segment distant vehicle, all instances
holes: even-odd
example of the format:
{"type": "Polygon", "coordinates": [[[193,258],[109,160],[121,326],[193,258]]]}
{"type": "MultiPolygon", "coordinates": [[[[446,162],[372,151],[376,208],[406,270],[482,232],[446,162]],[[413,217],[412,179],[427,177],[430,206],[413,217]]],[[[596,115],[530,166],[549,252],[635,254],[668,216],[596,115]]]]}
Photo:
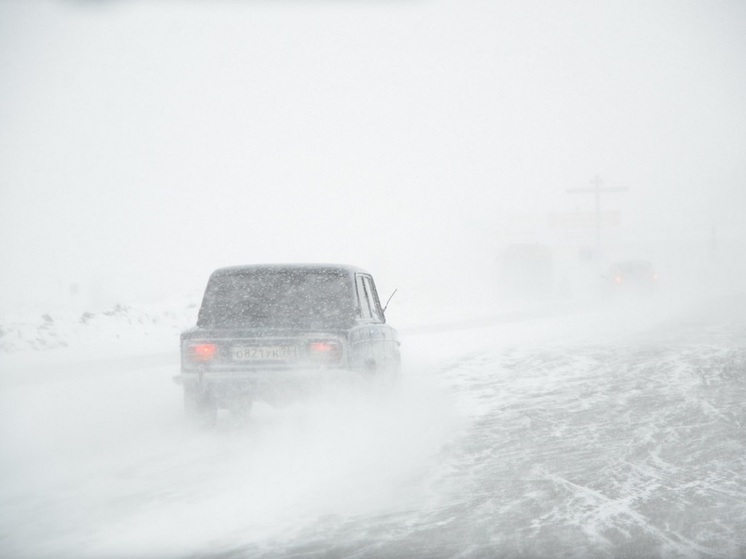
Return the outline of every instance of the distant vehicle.
{"type": "Polygon", "coordinates": [[[185,411],[190,416],[206,424],[215,423],[218,407],[248,414],[255,400],[274,404],[306,394],[326,383],[361,378],[390,381],[398,376],[400,363],[398,332],[386,323],[373,278],[369,273],[356,267],[335,265],[254,265],[217,269],[209,279],[195,326],[181,334],[181,374],[174,379],[183,386],[185,411]]]}
{"type": "Polygon", "coordinates": [[[649,261],[643,260],[632,260],[614,263],[610,266],[608,274],[604,278],[608,294],[615,295],[628,294],[631,295],[644,295],[652,293],[657,290],[659,277],[653,266],[649,261]]]}

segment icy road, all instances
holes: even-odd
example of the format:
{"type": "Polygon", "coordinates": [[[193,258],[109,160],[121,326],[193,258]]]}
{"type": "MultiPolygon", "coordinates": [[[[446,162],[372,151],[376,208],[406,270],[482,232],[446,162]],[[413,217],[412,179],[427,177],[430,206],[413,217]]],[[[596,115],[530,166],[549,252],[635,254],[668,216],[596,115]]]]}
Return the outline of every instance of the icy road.
{"type": "Polygon", "coordinates": [[[3,360],[0,399],[0,557],[220,557],[746,557],[746,305],[731,301],[699,306],[616,308],[540,317],[521,316],[402,331],[405,377],[399,392],[386,398],[334,392],[316,401],[277,409],[259,406],[246,424],[222,415],[215,431],[194,431],[183,422],[179,389],[170,380],[178,366],[176,354],[50,366],[13,365],[13,360],[3,360]]]}

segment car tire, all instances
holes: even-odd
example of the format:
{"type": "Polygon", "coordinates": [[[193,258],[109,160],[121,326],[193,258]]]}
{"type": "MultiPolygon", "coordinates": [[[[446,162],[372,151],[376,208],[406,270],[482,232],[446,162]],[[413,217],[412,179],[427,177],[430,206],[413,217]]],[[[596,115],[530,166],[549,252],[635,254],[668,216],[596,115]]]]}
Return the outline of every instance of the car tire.
{"type": "Polygon", "coordinates": [[[184,387],[184,408],[186,416],[191,423],[197,426],[205,428],[211,428],[215,426],[217,419],[217,403],[215,399],[210,393],[191,388],[184,387]]]}

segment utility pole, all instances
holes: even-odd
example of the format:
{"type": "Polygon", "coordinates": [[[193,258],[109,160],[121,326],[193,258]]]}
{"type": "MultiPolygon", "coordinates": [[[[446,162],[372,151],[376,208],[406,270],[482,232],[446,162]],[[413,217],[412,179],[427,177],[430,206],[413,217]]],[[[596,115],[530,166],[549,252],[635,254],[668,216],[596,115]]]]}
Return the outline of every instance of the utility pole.
{"type": "Polygon", "coordinates": [[[627,192],[629,189],[625,187],[613,187],[601,188],[602,181],[597,174],[591,181],[593,187],[589,188],[577,188],[567,189],[566,192],[571,193],[593,193],[595,197],[595,226],[596,248],[596,257],[600,256],[601,244],[601,210],[600,197],[601,193],[614,192],[627,192]]]}

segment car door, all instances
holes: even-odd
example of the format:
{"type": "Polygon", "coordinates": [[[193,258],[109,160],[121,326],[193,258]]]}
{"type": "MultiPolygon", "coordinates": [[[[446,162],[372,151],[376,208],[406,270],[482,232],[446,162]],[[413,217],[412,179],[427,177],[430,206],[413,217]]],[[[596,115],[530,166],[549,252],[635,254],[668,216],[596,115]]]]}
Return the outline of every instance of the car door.
{"type": "Polygon", "coordinates": [[[358,356],[362,363],[362,368],[366,370],[382,370],[398,365],[398,341],[395,330],[384,323],[385,319],[373,278],[368,274],[359,272],[356,276],[356,288],[359,307],[361,325],[357,350],[358,356]]]}

